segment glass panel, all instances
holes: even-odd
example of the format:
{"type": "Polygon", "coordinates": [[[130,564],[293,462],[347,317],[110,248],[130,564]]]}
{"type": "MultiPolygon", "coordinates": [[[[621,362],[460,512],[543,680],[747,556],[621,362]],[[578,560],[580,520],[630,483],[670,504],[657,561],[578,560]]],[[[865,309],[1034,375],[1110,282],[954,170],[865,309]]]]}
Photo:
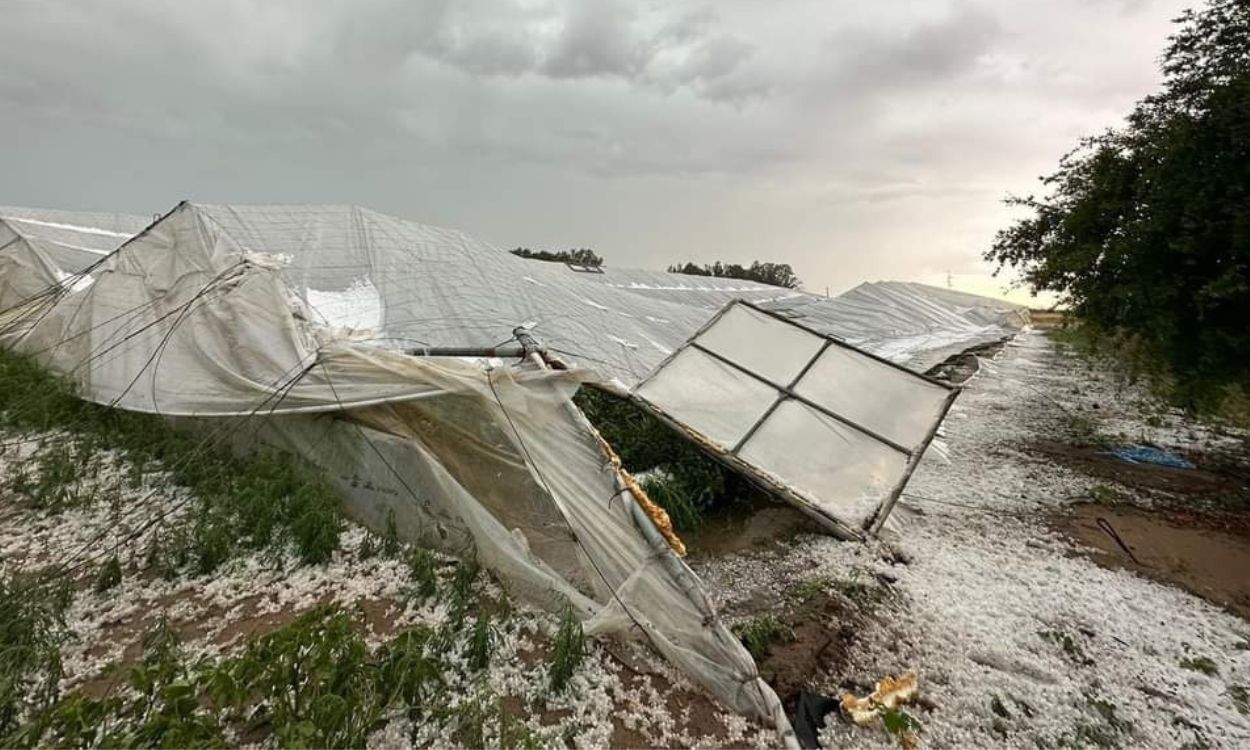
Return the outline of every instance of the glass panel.
{"type": "Polygon", "coordinates": [[[777,390],[695,349],[688,348],[683,350],[637,391],[639,395],[662,409],[674,418],[696,430],[728,450],[732,448],[777,398],[777,390]]]}
{"type": "Polygon", "coordinates": [[[823,344],[823,339],[786,322],[780,321],[738,303],[696,339],[699,344],[729,359],[783,387],[787,387],[815,355],[823,344]]]}
{"type": "Polygon", "coordinates": [[[890,493],[905,469],[907,456],[792,399],[788,399],[774,411],[739,453],[741,457],[807,497],[821,510],[851,526],[861,526],[868,521],[890,493]]]}
{"type": "Polygon", "coordinates": [[[847,418],[910,449],[918,446],[940,416],[943,404],[950,392],[946,389],[850,350],[834,345],[827,349],[797,385],[795,392],[835,413],[847,418]]]}

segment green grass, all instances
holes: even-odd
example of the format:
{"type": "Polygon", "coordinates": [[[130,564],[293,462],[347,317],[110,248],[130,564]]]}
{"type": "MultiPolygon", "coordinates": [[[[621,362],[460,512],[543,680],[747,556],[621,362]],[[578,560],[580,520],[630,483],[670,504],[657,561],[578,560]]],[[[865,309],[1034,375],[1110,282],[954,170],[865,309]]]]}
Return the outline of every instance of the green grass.
{"type": "Polygon", "coordinates": [[[643,478],[640,485],[650,499],[661,507],[667,512],[675,530],[681,532],[696,530],[703,524],[703,515],[700,509],[701,501],[711,490],[707,487],[690,487],[685,483],[672,477],[652,475],[643,478]]]}
{"type": "Polygon", "coordinates": [[[890,595],[890,590],[885,586],[875,581],[866,581],[858,579],[847,579],[845,580],[834,580],[831,585],[850,601],[864,608],[871,608],[883,602],[890,595]]]}
{"type": "Polygon", "coordinates": [[[1085,414],[1071,413],[1064,417],[1064,426],[1070,437],[1076,442],[1099,447],[1110,447],[1112,442],[1111,438],[1103,433],[1100,421],[1094,417],[1085,414]]]}
{"type": "Polygon", "coordinates": [[[1115,748],[1132,746],[1131,737],[1134,730],[1133,724],[1119,716],[1117,707],[1114,703],[1087,693],[1084,706],[1090,719],[1077,721],[1071,730],[1056,738],[1055,744],[1061,748],[1115,748]]]}
{"type": "Polygon", "coordinates": [[[1089,491],[1089,496],[1092,501],[1099,504],[1111,506],[1120,504],[1127,501],[1122,494],[1113,488],[1105,484],[1100,483],[1092,486],[1089,491]]]}
{"type": "Polygon", "coordinates": [[[482,670],[489,666],[491,657],[494,652],[497,640],[496,635],[492,627],[489,615],[481,614],[476,618],[468,643],[466,651],[466,659],[471,670],[476,671],[482,670]]]}
{"type": "MultiPolygon", "coordinates": [[[[1163,357],[1140,339],[1120,332],[1107,332],[1096,327],[1077,322],[1048,332],[1049,337],[1067,352],[1110,371],[1122,383],[1141,384],[1156,401],[1176,406],[1201,418],[1241,428],[1250,428],[1250,397],[1245,384],[1194,377],[1190,374],[1173,372],[1168,366],[1163,357]]],[[[1163,422],[1154,409],[1144,417],[1149,425],[1158,426],[1163,422]]]]}

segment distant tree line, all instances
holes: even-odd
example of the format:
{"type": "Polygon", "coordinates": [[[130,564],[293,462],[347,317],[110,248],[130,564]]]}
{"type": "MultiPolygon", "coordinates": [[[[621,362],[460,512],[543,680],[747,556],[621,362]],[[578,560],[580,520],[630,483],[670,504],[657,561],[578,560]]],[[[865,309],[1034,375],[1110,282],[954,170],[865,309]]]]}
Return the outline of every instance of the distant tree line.
{"type": "Polygon", "coordinates": [[[532,250],[528,248],[519,247],[509,251],[515,255],[525,258],[545,261],[567,263],[593,267],[601,267],[605,260],[589,248],[572,249],[560,251],[532,250]]]}
{"type": "Polygon", "coordinates": [[[672,273],[741,279],[793,289],[799,288],[801,282],[789,264],[755,261],[748,267],[737,264],[726,264],[718,261],[711,264],[699,265],[689,262],[670,265],[666,270],[672,273]]]}
{"type": "Polygon", "coordinates": [[[1056,172],[1042,179],[1046,195],[1008,198],[1008,204],[1027,209],[1028,215],[999,233],[986,259],[1019,269],[1032,289],[1060,292],[1087,333],[1139,365],[1158,366],[1162,381],[1179,404],[1201,411],[1237,400],[1244,409],[1250,395],[1250,4],[1244,0],[1211,0],[1202,9],[1184,12],[1162,56],[1163,89],[1138,103],[1123,126],[1088,139],[1060,162],[1056,172]]]}

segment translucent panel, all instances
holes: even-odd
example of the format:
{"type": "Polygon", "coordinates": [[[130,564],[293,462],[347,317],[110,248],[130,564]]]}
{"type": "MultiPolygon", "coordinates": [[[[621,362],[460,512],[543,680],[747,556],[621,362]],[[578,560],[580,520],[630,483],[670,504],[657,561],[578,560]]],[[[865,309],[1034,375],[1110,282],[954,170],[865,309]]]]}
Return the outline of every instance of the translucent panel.
{"type": "Polygon", "coordinates": [[[853,351],[835,345],[828,348],[796,386],[795,392],[830,410],[870,429],[908,448],[917,447],[940,417],[943,404],[949,394],[949,390],[853,351]]]}
{"type": "Polygon", "coordinates": [[[819,509],[849,525],[860,526],[867,522],[901,477],[908,459],[906,455],[814,410],[798,401],[788,399],[776,409],[740,451],[738,455],[808,497],[819,509]]]}
{"type": "Polygon", "coordinates": [[[741,304],[736,304],[706,331],[695,339],[699,344],[784,387],[789,385],[815,355],[823,344],[822,338],[792,325],[782,323],[771,317],[741,304]]]}
{"type": "Polygon", "coordinates": [[[638,394],[676,419],[696,430],[727,449],[732,449],[741,438],[777,398],[777,393],[773,388],[693,348],[686,348],[639,389],[638,394]]]}

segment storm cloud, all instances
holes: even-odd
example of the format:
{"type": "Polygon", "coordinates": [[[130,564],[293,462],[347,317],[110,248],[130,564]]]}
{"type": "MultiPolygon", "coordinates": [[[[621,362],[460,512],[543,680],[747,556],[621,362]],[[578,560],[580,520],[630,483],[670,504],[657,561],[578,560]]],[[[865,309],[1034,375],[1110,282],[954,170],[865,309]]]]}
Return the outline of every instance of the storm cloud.
{"type": "Polygon", "coordinates": [[[678,260],[789,261],[814,291],[885,277],[936,281],[947,273],[984,275],[980,254],[1010,215],[1000,202],[1007,192],[1027,192],[1079,138],[1114,124],[1159,81],[1155,62],[1182,2],[1058,0],[1043,4],[1014,0],[760,3],[754,0],[646,5],[612,0],[408,0],[110,0],[4,0],[0,71],[0,137],[6,145],[0,203],[157,213],[183,198],[220,202],[350,202],[426,222],[459,227],[501,246],[592,247],[614,264],[659,267],[678,260]]]}

